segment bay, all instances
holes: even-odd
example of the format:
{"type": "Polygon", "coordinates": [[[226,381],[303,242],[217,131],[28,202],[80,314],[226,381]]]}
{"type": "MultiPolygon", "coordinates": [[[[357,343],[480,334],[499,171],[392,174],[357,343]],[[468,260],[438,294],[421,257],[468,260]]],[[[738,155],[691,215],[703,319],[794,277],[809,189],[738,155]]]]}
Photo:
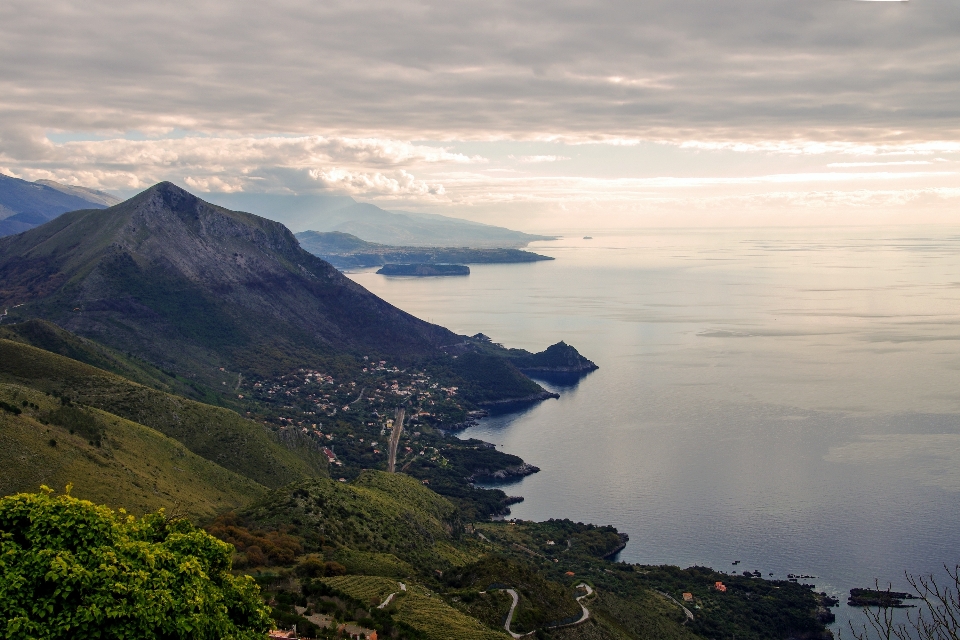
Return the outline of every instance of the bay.
{"type": "MultiPolygon", "coordinates": [[[[390,278],[367,272],[349,274],[355,281],[404,310],[463,334],[482,332],[504,345],[537,351],[563,339],[601,367],[574,384],[542,384],[562,394],[560,398],[487,418],[461,436],[481,438],[540,467],[541,472],[503,489],[526,500],[512,508],[514,517],[541,521],[550,517],[613,525],[631,536],[621,560],[650,564],[705,565],[726,571],[759,570],[766,577],[785,578],[788,573],[817,576],[804,581],[843,598],[851,587],[872,585],[875,579],[905,590],[904,572],[931,573],[960,560],[960,229],[945,227],[876,227],[829,229],[626,230],[534,244],[530,248],[557,260],[523,265],[472,265],[469,278],[390,278]]],[[[840,622],[855,614],[842,604],[840,622]]]]}

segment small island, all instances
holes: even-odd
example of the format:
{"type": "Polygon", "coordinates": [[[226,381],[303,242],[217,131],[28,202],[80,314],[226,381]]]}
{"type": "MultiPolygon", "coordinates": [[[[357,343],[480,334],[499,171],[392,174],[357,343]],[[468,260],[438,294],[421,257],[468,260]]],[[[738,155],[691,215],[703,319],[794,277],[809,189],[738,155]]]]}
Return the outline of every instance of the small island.
{"type": "Polygon", "coordinates": [[[438,276],[465,276],[470,274],[470,269],[467,265],[447,264],[419,264],[386,264],[375,273],[390,276],[415,276],[419,277],[438,276]]]}

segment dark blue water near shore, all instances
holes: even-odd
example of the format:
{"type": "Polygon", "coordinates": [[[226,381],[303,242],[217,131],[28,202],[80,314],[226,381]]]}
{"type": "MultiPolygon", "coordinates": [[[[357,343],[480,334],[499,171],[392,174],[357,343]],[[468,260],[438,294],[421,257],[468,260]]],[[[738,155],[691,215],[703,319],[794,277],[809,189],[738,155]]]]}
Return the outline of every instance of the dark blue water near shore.
{"type": "Polygon", "coordinates": [[[504,344],[538,350],[563,338],[601,367],[576,383],[543,382],[562,397],[487,419],[463,435],[488,440],[543,470],[505,489],[526,499],[512,513],[523,519],[562,517],[617,526],[632,538],[620,558],[641,563],[702,564],[733,571],[758,570],[782,579],[789,573],[813,574],[817,587],[836,594],[880,580],[904,588],[903,572],[932,572],[960,558],[960,234],[950,228],[627,233],[543,244],[534,249],[558,260],[527,265],[477,265],[465,279],[396,281],[365,272],[351,277],[404,310],[462,333],[482,332],[504,344]]]}

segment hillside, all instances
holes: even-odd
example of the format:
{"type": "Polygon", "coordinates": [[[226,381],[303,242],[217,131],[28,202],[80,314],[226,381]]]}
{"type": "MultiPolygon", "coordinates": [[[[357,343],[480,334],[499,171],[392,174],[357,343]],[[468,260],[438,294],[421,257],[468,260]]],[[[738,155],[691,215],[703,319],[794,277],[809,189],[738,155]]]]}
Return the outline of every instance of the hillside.
{"type": "Polygon", "coordinates": [[[266,493],[266,488],[193,453],[180,443],[154,430],[106,412],[74,404],[64,404],[60,399],[21,385],[0,382],[0,495],[37,491],[41,483],[61,490],[69,483],[74,486],[73,495],[141,515],[161,508],[195,518],[209,518],[226,509],[243,507],[266,493]]]}
{"type": "Polygon", "coordinates": [[[191,452],[262,485],[276,487],[297,479],[326,473],[326,463],[316,446],[307,439],[291,442],[292,448],[282,445],[261,425],[242,418],[232,411],[196,402],[138,384],[114,374],[22,343],[0,339],[0,381],[31,388],[105,411],[151,428],[181,443],[191,452]]]}
{"type": "Polygon", "coordinates": [[[66,212],[81,209],[102,208],[115,204],[120,201],[110,194],[80,187],[76,187],[45,180],[30,182],[0,174],[0,237],[20,233],[40,225],[66,212]]]}
{"type": "Polygon", "coordinates": [[[211,205],[168,183],[161,183],[125,202],[106,209],[71,212],[24,234],[0,240],[0,307],[7,308],[13,321],[35,317],[51,320],[66,329],[175,372],[208,378],[220,366],[246,372],[269,373],[341,354],[418,355],[433,353],[440,346],[457,340],[453,333],[404,313],[350,281],[329,264],[301,249],[292,234],[279,223],[211,205]]]}
{"type": "Polygon", "coordinates": [[[306,231],[294,234],[303,248],[341,269],[380,266],[390,263],[453,264],[491,264],[526,263],[554,259],[533,252],[510,248],[405,247],[380,244],[365,241],[355,236],[340,232],[326,232],[306,231]]]}
{"type": "Polygon", "coordinates": [[[207,530],[235,546],[238,563],[255,576],[275,605],[273,616],[281,623],[309,633],[333,617],[396,638],[477,640],[501,637],[515,592],[517,604],[510,619],[511,631],[560,640],[684,640],[737,637],[752,640],[780,640],[791,637],[815,640],[828,637],[814,615],[822,600],[804,585],[719,574],[709,569],[629,565],[602,559],[622,546],[624,538],[613,527],[599,527],[565,520],[462,523],[453,505],[405,475],[365,471],[352,484],[321,479],[298,483],[273,492],[250,507],[212,523],[207,530]],[[677,603],[685,592],[693,594],[692,621],[677,603]],[[725,593],[713,588],[718,579],[728,585],[725,593]],[[590,618],[581,620],[584,606],[590,618]]]}

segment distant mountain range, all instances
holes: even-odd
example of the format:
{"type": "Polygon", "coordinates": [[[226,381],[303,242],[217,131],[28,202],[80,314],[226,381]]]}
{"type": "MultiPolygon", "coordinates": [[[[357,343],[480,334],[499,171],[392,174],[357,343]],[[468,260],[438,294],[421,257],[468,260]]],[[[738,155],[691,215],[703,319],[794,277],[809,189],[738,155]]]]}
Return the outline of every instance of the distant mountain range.
{"type": "Polygon", "coordinates": [[[51,220],[66,212],[81,209],[102,209],[120,202],[118,198],[110,194],[96,190],[62,184],[47,180],[31,182],[0,174],[0,236],[12,235],[31,229],[51,220]]]}
{"type": "Polygon", "coordinates": [[[388,211],[369,203],[359,203],[349,197],[312,195],[304,196],[236,193],[230,194],[210,193],[203,196],[209,201],[231,209],[247,211],[282,223],[293,231],[341,232],[351,234],[369,242],[410,247],[518,248],[534,241],[556,239],[551,236],[536,235],[440,215],[398,211],[388,211]]]}
{"type": "MultiPolygon", "coordinates": [[[[401,211],[387,211],[370,203],[360,203],[347,196],[251,194],[247,193],[210,193],[204,195],[208,202],[233,210],[249,212],[281,223],[293,231],[341,232],[351,234],[369,242],[407,247],[518,248],[534,241],[555,239],[550,236],[536,235],[445,216],[401,211]]],[[[19,233],[36,227],[66,212],[83,209],[102,209],[120,203],[120,199],[106,192],[44,180],[30,182],[0,174],[0,237],[19,233]]]]}

